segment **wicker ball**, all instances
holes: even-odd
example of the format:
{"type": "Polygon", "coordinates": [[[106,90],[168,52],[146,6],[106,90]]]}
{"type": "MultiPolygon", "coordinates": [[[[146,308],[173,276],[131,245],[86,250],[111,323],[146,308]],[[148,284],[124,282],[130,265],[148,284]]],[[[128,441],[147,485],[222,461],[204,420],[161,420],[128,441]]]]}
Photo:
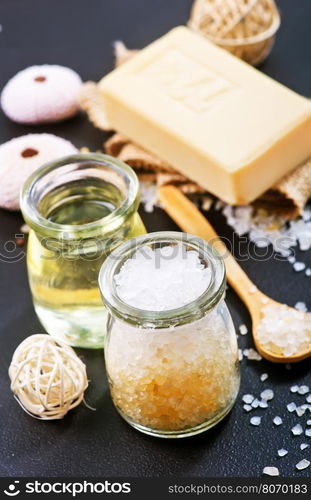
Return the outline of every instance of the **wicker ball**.
{"type": "Polygon", "coordinates": [[[191,13],[189,23],[189,27],[201,33],[214,43],[227,50],[238,57],[253,65],[259,65],[270,53],[274,40],[274,36],[280,25],[280,16],[274,0],[195,0],[191,13]]]}
{"type": "Polygon", "coordinates": [[[72,348],[55,340],[47,334],[37,334],[26,338],[15,350],[9,370],[9,374],[11,381],[11,388],[23,409],[29,414],[34,417],[46,420],[60,419],[64,417],[68,411],[80,404],[83,399],[84,393],[88,385],[85,365],[77,356],[72,348]]]}

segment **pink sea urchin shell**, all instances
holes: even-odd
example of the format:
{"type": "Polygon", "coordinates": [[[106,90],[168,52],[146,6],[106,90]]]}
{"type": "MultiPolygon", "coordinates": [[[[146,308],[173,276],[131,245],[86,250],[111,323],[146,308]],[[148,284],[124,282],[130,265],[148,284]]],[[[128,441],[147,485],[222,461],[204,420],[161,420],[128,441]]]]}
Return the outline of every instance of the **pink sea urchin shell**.
{"type": "Polygon", "coordinates": [[[46,162],[52,161],[67,155],[74,154],[78,151],[72,143],[60,137],[50,134],[43,133],[41,134],[30,134],[15,138],[5,143],[0,146],[0,207],[10,210],[19,210],[19,196],[20,190],[27,177],[46,162]]]}
{"type": "Polygon", "coordinates": [[[31,66],[19,72],[7,82],[1,93],[1,106],[5,114],[12,120],[19,123],[34,124],[59,121],[73,116],[79,108],[78,93],[82,83],[81,79],[77,73],[69,68],[57,65],[41,65],[39,66],[31,66]]]}

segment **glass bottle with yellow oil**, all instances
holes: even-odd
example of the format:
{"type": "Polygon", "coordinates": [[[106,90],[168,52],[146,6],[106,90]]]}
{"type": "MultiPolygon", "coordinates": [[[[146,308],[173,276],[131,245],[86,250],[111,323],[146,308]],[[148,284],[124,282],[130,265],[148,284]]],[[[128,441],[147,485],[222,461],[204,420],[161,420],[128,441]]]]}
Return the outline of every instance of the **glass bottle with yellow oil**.
{"type": "Polygon", "coordinates": [[[102,303],[98,286],[98,276],[101,265],[110,252],[125,240],[146,233],[145,228],[137,211],[139,203],[139,182],[134,172],[129,166],[110,156],[99,154],[77,154],[48,164],[42,167],[29,177],[24,186],[21,196],[21,207],[25,220],[30,227],[27,255],[28,276],[35,310],[43,326],[53,337],[74,346],[93,348],[102,348],[106,330],[107,312],[102,303]]]}

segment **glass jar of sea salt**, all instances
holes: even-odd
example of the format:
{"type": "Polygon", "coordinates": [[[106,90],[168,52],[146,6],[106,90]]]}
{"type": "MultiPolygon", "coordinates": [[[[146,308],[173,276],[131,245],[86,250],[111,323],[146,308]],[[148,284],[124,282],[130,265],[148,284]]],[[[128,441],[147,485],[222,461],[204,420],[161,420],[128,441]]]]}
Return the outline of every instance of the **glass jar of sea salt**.
{"type": "Polygon", "coordinates": [[[239,387],[239,367],[236,336],[230,314],[224,301],[225,279],[225,270],[223,261],[215,249],[199,238],[184,233],[172,232],[158,232],[135,238],[123,244],[109,256],[100,271],[99,282],[104,302],[110,313],[105,349],[106,365],[112,399],[121,416],[135,428],[145,433],[160,437],[186,437],[202,432],[219,422],[231,409],[236,399],[239,387]]]}

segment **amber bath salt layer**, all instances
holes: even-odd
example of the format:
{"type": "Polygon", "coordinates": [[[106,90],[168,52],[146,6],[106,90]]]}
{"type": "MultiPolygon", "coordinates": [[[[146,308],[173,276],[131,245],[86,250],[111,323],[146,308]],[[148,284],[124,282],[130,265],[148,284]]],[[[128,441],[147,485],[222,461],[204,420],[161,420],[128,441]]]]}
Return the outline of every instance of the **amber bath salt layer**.
{"type": "Polygon", "coordinates": [[[311,156],[311,103],[307,100],[185,27],[178,27],[150,45],[101,80],[99,84],[108,121],[111,126],[159,157],[210,192],[229,203],[236,204],[245,204],[254,200],[291,170],[311,156]]]}

